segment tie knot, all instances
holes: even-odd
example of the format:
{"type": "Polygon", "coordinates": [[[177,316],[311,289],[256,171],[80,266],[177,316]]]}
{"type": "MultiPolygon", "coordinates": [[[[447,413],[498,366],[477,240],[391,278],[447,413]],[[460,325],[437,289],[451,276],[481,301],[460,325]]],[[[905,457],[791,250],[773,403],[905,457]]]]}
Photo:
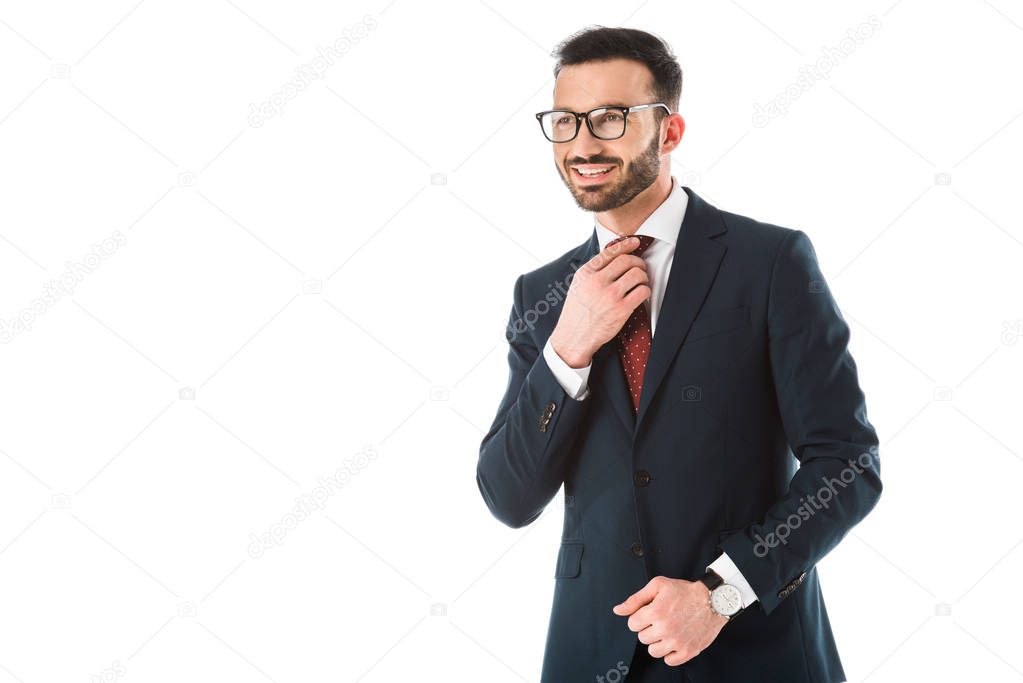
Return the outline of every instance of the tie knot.
{"type": "MultiPolygon", "coordinates": [[[[647,235],[632,235],[640,239],[640,244],[630,253],[634,255],[641,256],[646,249],[652,244],[655,238],[647,235]]],[[[607,244],[609,246],[625,239],[630,236],[619,236],[607,244]]]]}

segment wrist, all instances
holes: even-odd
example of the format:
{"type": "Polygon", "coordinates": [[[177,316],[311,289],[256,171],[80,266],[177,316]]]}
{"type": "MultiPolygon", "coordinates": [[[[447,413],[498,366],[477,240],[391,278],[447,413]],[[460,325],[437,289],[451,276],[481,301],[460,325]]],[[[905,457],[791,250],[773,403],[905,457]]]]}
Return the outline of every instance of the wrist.
{"type": "Polygon", "coordinates": [[[589,365],[593,355],[586,349],[577,344],[573,344],[562,339],[555,330],[550,339],[551,346],[557,355],[570,367],[577,369],[585,367],[589,365]]]}
{"type": "Polygon", "coordinates": [[[705,574],[700,580],[708,591],[707,598],[708,608],[714,613],[725,618],[730,621],[744,610],[739,588],[732,584],[725,582],[721,576],[711,569],[707,569],[705,574]]]}
{"type": "Polygon", "coordinates": [[[702,584],[707,591],[707,596],[709,600],[714,589],[724,582],[721,576],[712,569],[708,568],[698,582],[702,584]]]}

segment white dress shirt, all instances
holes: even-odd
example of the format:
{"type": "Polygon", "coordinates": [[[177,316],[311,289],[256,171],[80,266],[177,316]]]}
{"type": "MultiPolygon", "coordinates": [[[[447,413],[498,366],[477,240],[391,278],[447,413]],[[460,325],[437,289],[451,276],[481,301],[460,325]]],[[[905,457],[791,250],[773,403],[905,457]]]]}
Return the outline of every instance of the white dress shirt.
{"type": "MultiPolygon", "coordinates": [[[[672,175],[672,189],[667,199],[640,225],[634,234],[651,236],[656,240],[641,254],[647,265],[647,272],[652,293],[650,299],[640,304],[649,307],[651,322],[651,335],[655,333],[658,316],[663,299],[679,233],[688,202],[688,196],[672,175]]],[[[575,400],[585,400],[589,395],[588,379],[591,364],[581,368],[572,368],[556,353],[548,339],[543,350],[544,357],[559,383],[568,395],[575,400]]],[[[736,566],[726,554],[722,553],[708,568],[714,570],[726,582],[736,586],[741,590],[743,607],[747,607],[758,598],[736,566]]],[[[619,235],[599,223],[594,214],[594,224],[600,252],[619,235]]]]}

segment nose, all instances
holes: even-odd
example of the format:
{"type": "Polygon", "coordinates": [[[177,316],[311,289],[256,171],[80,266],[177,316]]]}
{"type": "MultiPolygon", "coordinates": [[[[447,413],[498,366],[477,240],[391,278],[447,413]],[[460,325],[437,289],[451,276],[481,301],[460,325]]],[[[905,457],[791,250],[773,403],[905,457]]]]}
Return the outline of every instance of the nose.
{"type": "Polygon", "coordinates": [[[595,155],[603,150],[604,141],[593,136],[585,122],[583,122],[575,139],[568,144],[569,147],[566,158],[576,158],[574,157],[589,158],[595,155]]]}

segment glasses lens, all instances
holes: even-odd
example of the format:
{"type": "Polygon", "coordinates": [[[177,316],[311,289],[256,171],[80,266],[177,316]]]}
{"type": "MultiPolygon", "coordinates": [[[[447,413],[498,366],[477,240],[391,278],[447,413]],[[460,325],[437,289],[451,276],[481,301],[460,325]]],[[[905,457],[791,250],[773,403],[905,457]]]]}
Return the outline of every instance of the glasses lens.
{"type": "Polygon", "coordinates": [[[562,142],[570,140],[576,135],[576,118],[571,112],[557,111],[545,113],[540,119],[543,130],[548,139],[555,142],[562,142]]]}
{"type": "Polygon", "coordinates": [[[598,138],[609,139],[613,139],[623,135],[625,126],[625,115],[621,110],[615,109],[598,109],[591,112],[589,117],[593,132],[598,138]]]}

